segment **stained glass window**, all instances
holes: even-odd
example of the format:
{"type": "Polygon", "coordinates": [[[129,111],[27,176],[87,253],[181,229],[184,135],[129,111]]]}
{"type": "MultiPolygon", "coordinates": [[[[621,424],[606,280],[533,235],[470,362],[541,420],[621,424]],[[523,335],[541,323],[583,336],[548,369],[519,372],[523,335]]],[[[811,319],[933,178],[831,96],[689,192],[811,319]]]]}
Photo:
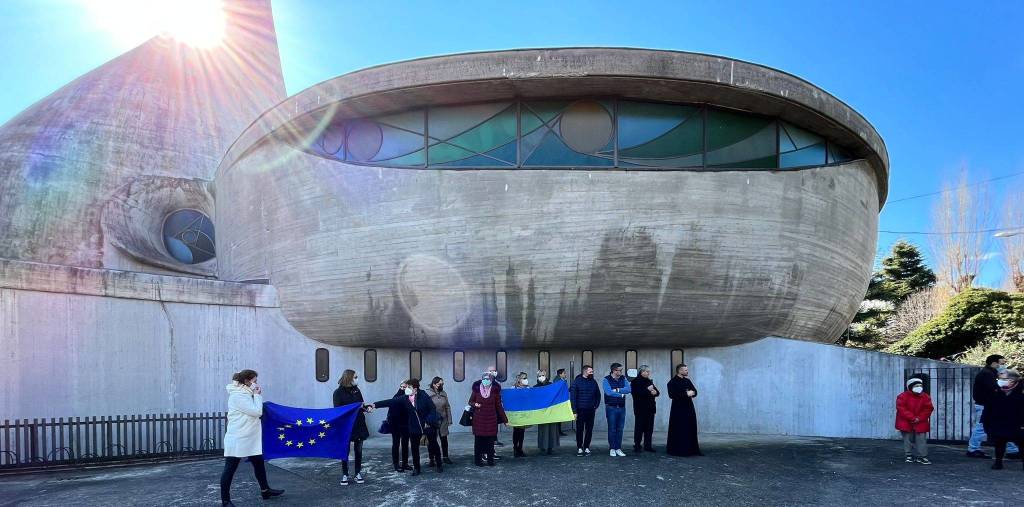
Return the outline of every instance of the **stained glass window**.
{"type": "Polygon", "coordinates": [[[838,146],[830,142],[827,147],[827,163],[830,164],[846,162],[853,159],[847,153],[838,146]]]}
{"type": "Polygon", "coordinates": [[[775,122],[771,119],[742,113],[713,108],[709,108],[707,112],[708,123],[707,130],[707,167],[742,168],[777,168],[775,122]]]}
{"type": "Polygon", "coordinates": [[[780,158],[779,167],[786,168],[821,165],[825,164],[825,140],[821,137],[785,122],[780,122],[778,131],[780,158]]]}
{"type": "Polygon", "coordinates": [[[510,103],[489,103],[475,105],[434,108],[429,111],[428,116],[429,150],[428,157],[430,166],[506,167],[515,166],[517,162],[516,131],[516,114],[515,105],[510,103]]]}
{"type": "Polygon", "coordinates": [[[215,238],[213,224],[209,217],[199,211],[191,209],[182,209],[173,212],[165,218],[163,226],[163,234],[164,244],[169,254],[176,260],[184,264],[197,264],[215,258],[215,238]]]}
{"type": "Polygon", "coordinates": [[[521,155],[524,166],[567,166],[600,167],[614,165],[614,147],[613,136],[614,126],[611,103],[606,101],[581,100],[573,102],[523,102],[521,110],[521,155]]]}
{"type": "Polygon", "coordinates": [[[674,167],[699,167],[703,165],[703,117],[701,107],[626,101],[620,101],[618,108],[618,152],[620,165],[627,166],[674,167]]]}

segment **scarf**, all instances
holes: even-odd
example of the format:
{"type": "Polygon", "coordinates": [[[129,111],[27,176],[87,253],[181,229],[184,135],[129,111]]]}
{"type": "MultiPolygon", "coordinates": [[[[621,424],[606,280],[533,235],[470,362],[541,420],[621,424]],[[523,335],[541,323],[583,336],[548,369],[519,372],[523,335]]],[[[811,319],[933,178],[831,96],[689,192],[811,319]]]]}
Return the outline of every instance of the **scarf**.
{"type": "Polygon", "coordinates": [[[490,396],[493,385],[485,387],[481,381],[481,383],[479,387],[479,392],[482,397],[486,399],[490,396]]]}
{"type": "Polygon", "coordinates": [[[999,387],[1004,393],[1004,394],[1008,395],[1016,388],[1018,381],[1013,381],[1008,384],[1009,385],[999,387]]]}

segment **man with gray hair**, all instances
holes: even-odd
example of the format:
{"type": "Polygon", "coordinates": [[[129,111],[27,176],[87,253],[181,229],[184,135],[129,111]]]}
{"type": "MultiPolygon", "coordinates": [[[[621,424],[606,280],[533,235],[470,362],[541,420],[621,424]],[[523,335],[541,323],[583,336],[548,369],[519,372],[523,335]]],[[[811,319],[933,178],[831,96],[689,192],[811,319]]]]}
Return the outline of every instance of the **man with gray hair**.
{"type": "Polygon", "coordinates": [[[631,393],[633,400],[633,409],[635,418],[634,441],[634,452],[644,451],[655,452],[652,443],[652,439],[656,409],[656,397],[660,395],[651,378],[651,368],[647,365],[640,365],[638,374],[631,382],[631,393]]]}

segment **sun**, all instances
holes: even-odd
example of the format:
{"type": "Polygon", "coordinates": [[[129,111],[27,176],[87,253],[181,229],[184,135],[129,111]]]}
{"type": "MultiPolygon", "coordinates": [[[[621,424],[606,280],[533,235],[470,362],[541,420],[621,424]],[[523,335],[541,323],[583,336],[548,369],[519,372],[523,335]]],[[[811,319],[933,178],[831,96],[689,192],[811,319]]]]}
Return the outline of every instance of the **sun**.
{"type": "Polygon", "coordinates": [[[193,47],[212,48],[222,44],[225,34],[226,16],[222,0],[79,0],[88,11],[97,29],[111,35],[119,45],[133,46],[158,35],[168,37],[193,47]]]}

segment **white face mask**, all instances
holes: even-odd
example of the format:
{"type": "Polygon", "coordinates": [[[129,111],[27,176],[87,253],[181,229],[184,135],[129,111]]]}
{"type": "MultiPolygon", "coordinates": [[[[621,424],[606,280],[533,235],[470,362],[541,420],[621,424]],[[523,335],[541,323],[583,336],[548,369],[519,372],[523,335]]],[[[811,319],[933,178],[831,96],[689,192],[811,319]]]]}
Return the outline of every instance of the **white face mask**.
{"type": "Polygon", "coordinates": [[[405,388],[404,392],[406,396],[410,396],[413,395],[414,391],[414,389],[410,387],[406,387],[408,388],[405,388]]]}
{"type": "Polygon", "coordinates": [[[911,388],[911,390],[915,393],[919,394],[923,392],[924,390],[923,386],[917,385],[911,388]]]}
{"type": "Polygon", "coordinates": [[[529,380],[524,378],[524,379],[521,380],[521,384],[524,385],[529,385],[529,380]]]}
{"type": "Polygon", "coordinates": [[[354,386],[358,385],[358,379],[353,379],[352,382],[352,386],[354,386]]]}
{"type": "Polygon", "coordinates": [[[1005,372],[1008,368],[1006,365],[999,365],[997,368],[997,372],[1001,373],[1005,372]]]}
{"type": "Polygon", "coordinates": [[[546,376],[541,375],[543,376],[538,376],[538,382],[544,382],[546,380],[546,376]]]}
{"type": "Polygon", "coordinates": [[[998,378],[997,383],[999,387],[1005,387],[1009,385],[1010,385],[1010,381],[1007,379],[999,379],[998,378]]]}

